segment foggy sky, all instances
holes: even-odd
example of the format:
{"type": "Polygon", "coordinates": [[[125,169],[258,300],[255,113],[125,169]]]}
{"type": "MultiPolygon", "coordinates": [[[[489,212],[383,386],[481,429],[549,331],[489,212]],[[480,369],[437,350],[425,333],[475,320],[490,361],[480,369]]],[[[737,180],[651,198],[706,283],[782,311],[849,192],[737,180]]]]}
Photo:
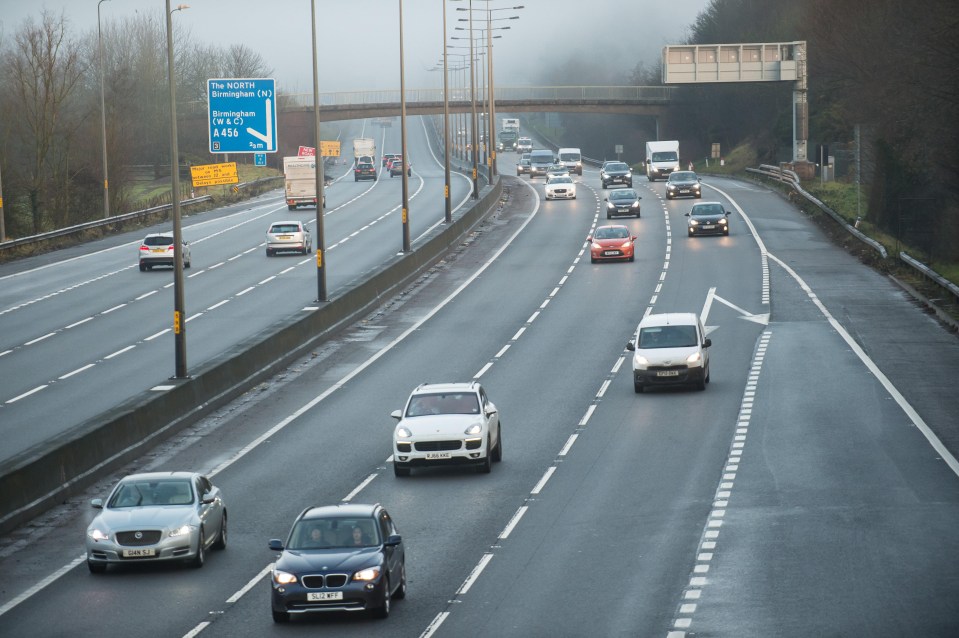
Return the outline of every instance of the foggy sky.
{"type": "MultiPolygon", "coordinates": [[[[493,56],[497,87],[537,84],[543,68],[560,65],[573,56],[625,75],[640,61],[655,65],[664,45],[680,43],[708,0],[671,0],[667,4],[644,0],[490,0],[490,9],[524,4],[525,9],[492,11],[494,19],[517,15],[520,19],[494,22],[493,56]],[[494,30],[507,25],[510,30],[494,30]]],[[[173,13],[174,23],[199,41],[225,46],[242,43],[261,54],[272,70],[280,91],[312,92],[310,0],[171,0],[172,8],[184,2],[191,8],[173,13]]],[[[316,0],[320,92],[399,88],[399,51],[398,0],[316,0]]],[[[441,64],[443,43],[442,0],[404,0],[404,63],[407,89],[441,87],[443,74],[426,70],[441,64]]],[[[66,15],[72,37],[97,33],[97,0],[0,0],[0,46],[9,46],[17,29],[28,16],[38,22],[43,8],[66,15]]],[[[104,24],[142,11],[163,16],[165,0],[108,0],[99,5],[104,24]]],[[[465,39],[447,44],[468,46],[467,31],[453,31],[469,13],[455,9],[468,6],[469,0],[447,2],[447,34],[465,39]]],[[[475,38],[486,24],[485,0],[472,0],[475,38]]],[[[450,49],[450,53],[467,54],[469,49],[450,49]]]]}

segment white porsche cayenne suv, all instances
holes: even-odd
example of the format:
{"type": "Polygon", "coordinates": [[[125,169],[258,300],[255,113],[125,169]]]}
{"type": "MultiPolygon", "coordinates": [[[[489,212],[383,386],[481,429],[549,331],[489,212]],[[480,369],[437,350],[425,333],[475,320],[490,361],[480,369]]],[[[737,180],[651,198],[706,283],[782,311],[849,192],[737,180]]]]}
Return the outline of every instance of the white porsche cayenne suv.
{"type": "Polygon", "coordinates": [[[492,463],[502,460],[502,440],[498,410],[488,397],[483,387],[477,382],[462,383],[422,384],[413,390],[403,410],[395,410],[390,416],[398,420],[393,433],[393,463],[395,476],[408,476],[413,466],[473,465],[480,473],[490,473],[492,463]]]}

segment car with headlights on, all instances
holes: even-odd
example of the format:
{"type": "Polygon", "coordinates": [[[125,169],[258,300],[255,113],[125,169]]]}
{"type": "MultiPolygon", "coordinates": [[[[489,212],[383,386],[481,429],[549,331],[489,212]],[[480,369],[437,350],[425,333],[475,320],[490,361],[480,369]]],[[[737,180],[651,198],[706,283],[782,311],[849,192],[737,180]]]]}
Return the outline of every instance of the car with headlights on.
{"type": "Polygon", "coordinates": [[[568,175],[548,176],[545,188],[545,197],[547,200],[558,199],[576,199],[576,184],[572,178],[568,175]]]}
{"type": "Polygon", "coordinates": [[[674,313],[649,314],[641,320],[633,337],[627,344],[627,350],[633,352],[632,363],[634,391],[641,394],[648,387],[672,385],[691,385],[698,390],[704,390],[710,380],[709,351],[711,340],[707,338],[701,321],[695,313],[676,312],[674,313]]]}
{"type": "Polygon", "coordinates": [[[289,622],[291,616],[330,612],[369,612],[382,619],[389,616],[393,599],[405,598],[407,591],[404,544],[392,519],[380,504],[341,503],[337,505],[308,507],[297,516],[285,542],[280,539],[271,539],[268,544],[269,549],[280,553],[271,569],[271,609],[274,623],[289,622]]]}
{"type": "Polygon", "coordinates": [[[528,157],[524,157],[519,160],[516,166],[516,172],[517,176],[530,173],[530,161],[528,157]]]}
{"type": "Polygon", "coordinates": [[[666,200],[678,197],[687,197],[701,198],[702,194],[701,189],[701,180],[694,171],[675,171],[669,174],[666,185],[666,200]]]}
{"type": "Polygon", "coordinates": [[[183,561],[200,568],[205,564],[207,549],[225,549],[227,541],[227,511],[222,492],[203,475],[191,472],[153,472],[128,475],[117,483],[106,500],[92,499],[91,506],[100,511],[89,525],[86,534],[86,560],[90,573],[104,573],[108,566],[161,561],[183,561]]]}
{"type": "MultiPolygon", "coordinates": [[[[174,236],[172,232],[152,233],[145,236],[138,248],[138,264],[140,272],[151,270],[155,266],[174,266],[174,236]]],[[[181,257],[183,268],[187,269],[191,267],[191,253],[189,243],[181,240],[181,257]]]]}
{"type": "Polygon", "coordinates": [[[636,236],[632,235],[628,227],[624,225],[605,225],[596,227],[593,233],[586,238],[590,245],[591,264],[601,261],[618,260],[633,261],[635,257],[634,248],[636,236]]]}
{"type": "Polygon", "coordinates": [[[555,176],[567,176],[570,174],[569,170],[565,165],[557,163],[549,166],[546,171],[546,176],[547,178],[555,176]]]}
{"type": "Polygon", "coordinates": [[[702,202],[694,205],[685,215],[687,218],[688,237],[692,237],[696,235],[713,234],[729,235],[729,226],[728,217],[730,212],[725,210],[721,202],[702,202]]]}
{"type": "Polygon", "coordinates": [[[632,174],[630,166],[624,162],[609,162],[604,165],[600,172],[600,175],[603,189],[607,189],[610,185],[617,184],[621,184],[632,188],[632,174]]]}
{"type": "Polygon", "coordinates": [[[304,223],[299,220],[275,221],[269,227],[266,234],[266,256],[270,257],[280,252],[297,252],[305,255],[312,251],[312,237],[310,231],[304,223]]]}
{"type": "Polygon", "coordinates": [[[527,153],[532,151],[533,145],[533,140],[529,137],[519,137],[516,143],[516,153],[527,153]]]}
{"type": "Polygon", "coordinates": [[[606,198],[606,216],[608,220],[618,216],[630,216],[638,218],[641,216],[641,211],[640,202],[641,198],[635,190],[631,188],[611,189],[606,198]]]}
{"type": "Polygon", "coordinates": [[[502,440],[498,410],[488,397],[484,388],[477,382],[422,384],[413,389],[403,410],[396,410],[391,413],[392,418],[398,420],[393,432],[393,467],[396,476],[408,476],[413,467],[432,466],[473,465],[480,473],[489,473],[493,462],[502,461],[502,440]]]}

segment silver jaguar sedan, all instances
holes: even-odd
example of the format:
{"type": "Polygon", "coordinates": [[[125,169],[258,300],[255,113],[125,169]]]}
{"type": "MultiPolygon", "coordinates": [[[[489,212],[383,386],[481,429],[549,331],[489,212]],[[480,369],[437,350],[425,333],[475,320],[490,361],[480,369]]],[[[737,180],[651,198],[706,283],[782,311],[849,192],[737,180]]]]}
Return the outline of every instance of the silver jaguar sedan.
{"type": "Polygon", "coordinates": [[[225,549],[227,541],[227,512],[221,491],[211,483],[207,477],[194,472],[155,472],[130,475],[124,478],[114,487],[105,504],[102,499],[93,499],[91,505],[101,511],[88,526],[86,537],[87,565],[92,573],[103,573],[109,564],[127,564],[171,560],[185,561],[195,567],[203,567],[208,548],[225,549]]]}

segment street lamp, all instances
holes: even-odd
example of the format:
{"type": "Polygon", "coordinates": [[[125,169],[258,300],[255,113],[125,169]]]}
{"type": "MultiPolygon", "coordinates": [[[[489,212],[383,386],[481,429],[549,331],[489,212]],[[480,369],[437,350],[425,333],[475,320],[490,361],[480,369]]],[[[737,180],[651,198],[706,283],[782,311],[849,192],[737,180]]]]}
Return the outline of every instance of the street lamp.
{"type": "Polygon", "coordinates": [[[403,0],[398,0],[399,14],[399,53],[400,75],[401,111],[401,120],[402,188],[402,246],[403,252],[410,252],[411,248],[410,241],[409,209],[408,174],[410,168],[409,157],[407,151],[406,104],[403,42],[403,0]]]}
{"type": "Polygon", "coordinates": [[[104,218],[108,218],[110,215],[108,177],[107,144],[105,114],[104,77],[102,43],[101,33],[100,6],[103,2],[110,0],[99,0],[97,4],[98,34],[98,59],[100,87],[101,115],[102,151],[103,202],[104,218]]]}
{"type": "Polygon", "coordinates": [[[170,0],[166,0],[167,44],[168,68],[171,123],[171,163],[174,251],[174,329],[175,351],[175,378],[187,378],[185,326],[186,322],[183,283],[182,237],[180,205],[176,107],[174,61],[172,33],[172,12],[189,9],[189,5],[181,4],[171,11],[170,0]]]}
{"type": "Polygon", "coordinates": [[[328,300],[325,267],[325,230],[324,223],[325,181],[322,151],[320,114],[318,84],[318,61],[316,31],[316,0],[311,0],[312,53],[313,61],[313,88],[315,147],[314,153],[315,167],[316,217],[317,245],[316,252],[317,274],[317,302],[323,302],[328,300]]]}
{"type": "Polygon", "coordinates": [[[446,43],[447,22],[446,9],[446,0],[441,0],[443,7],[443,81],[444,107],[444,143],[445,147],[444,151],[444,168],[445,182],[444,189],[445,211],[445,220],[448,224],[452,222],[451,187],[450,148],[450,136],[448,86],[448,53],[446,43]]]}

